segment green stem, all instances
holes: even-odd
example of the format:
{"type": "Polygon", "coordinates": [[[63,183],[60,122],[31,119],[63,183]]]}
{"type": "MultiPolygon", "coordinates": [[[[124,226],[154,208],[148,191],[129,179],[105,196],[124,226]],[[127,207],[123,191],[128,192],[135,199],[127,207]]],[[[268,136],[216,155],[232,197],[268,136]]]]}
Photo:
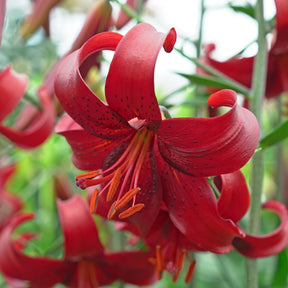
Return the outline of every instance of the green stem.
{"type": "Polygon", "coordinates": [[[118,0],[109,0],[116,3],[117,3],[126,14],[129,15],[129,16],[137,21],[137,23],[139,23],[143,22],[139,16],[137,12],[133,11],[131,8],[124,4],[123,4],[118,0]]]}
{"type": "MultiPolygon", "coordinates": [[[[267,71],[267,48],[266,41],[265,22],[263,14],[263,0],[257,0],[255,10],[256,18],[258,22],[258,53],[254,62],[252,84],[252,91],[251,110],[257,118],[260,128],[260,135],[262,135],[262,108],[265,91],[267,71]]],[[[260,225],[261,198],[264,174],[264,154],[263,150],[259,150],[252,158],[251,193],[251,202],[249,219],[248,224],[248,233],[253,235],[258,234],[260,225]]],[[[256,259],[247,259],[246,262],[247,284],[247,288],[258,288],[258,271],[256,259]]]]}
{"type": "Polygon", "coordinates": [[[206,0],[201,0],[201,6],[200,21],[199,25],[198,40],[196,42],[196,54],[197,60],[200,57],[201,53],[202,43],[203,27],[203,22],[204,18],[205,8],[204,1],[206,0]]]}

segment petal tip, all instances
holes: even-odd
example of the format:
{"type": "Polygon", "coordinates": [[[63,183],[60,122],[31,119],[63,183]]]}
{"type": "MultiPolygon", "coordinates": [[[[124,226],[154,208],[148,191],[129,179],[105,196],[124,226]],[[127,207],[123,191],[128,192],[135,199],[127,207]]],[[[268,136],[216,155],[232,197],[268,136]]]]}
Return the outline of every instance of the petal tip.
{"type": "Polygon", "coordinates": [[[169,32],[168,32],[163,45],[164,49],[167,53],[170,53],[172,51],[177,39],[177,34],[175,28],[171,28],[169,32]]]}

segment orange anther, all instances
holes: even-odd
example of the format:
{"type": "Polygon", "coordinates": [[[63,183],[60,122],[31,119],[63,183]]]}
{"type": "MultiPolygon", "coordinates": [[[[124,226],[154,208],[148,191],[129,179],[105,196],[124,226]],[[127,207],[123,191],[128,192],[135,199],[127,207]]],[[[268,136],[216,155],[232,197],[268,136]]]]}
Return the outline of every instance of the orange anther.
{"type": "Polygon", "coordinates": [[[116,201],[114,201],[109,210],[107,215],[107,219],[110,220],[111,220],[113,216],[114,216],[116,212],[115,207],[116,201]]]}
{"type": "Polygon", "coordinates": [[[183,266],[183,262],[185,254],[186,254],[186,250],[184,248],[179,254],[177,258],[176,265],[176,267],[180,270],[181,270],[183,266]]]}
{"type": "Polygon", "coordinates": [[[186,284],[187,283],[190,282],[191,278],[192,279],[194,272],[196,263],[195,259],[189,266],[185,279],[186,284]]]}
{"type": "Polygon", "coordinates": [[[179,269],[174,273],[173,278],[173,282],[176,282],[178,280],[180,273],[180,269],[179,269]]]}
{"type": "Polygon", "coordinates": [[[133,215],[137,212],[138,212],[143,209],[145,205],[142,203],[138,203],[119,214],[119,218],[122,219],[126,218],[133,215]]]}
{"type": "Polygon", "coordinates": [[[157,246],[156,249],[156,269],[157,279],[160,280],[162,276],[162,275],[161,271],[162,272],[164,268],[164,262],[161,246],[157,246]]]}
{"type": "Polygon", "coordinates": [[[98,198],[99,194],[98,189],[95,189],[93,192],[90,202],[90,213],[94,213],[96,209],[97,205],[97,204],[99,197],[98,198]]]}
{"type": "Polygon", "coordinates": [[[120,182],[121,176],[121,172],[120,168],[118,168],[115,173],[112,180],[111,184],[110,184],[106,199],[107,202],[111,202],[116,192],[120,182]]]}
{"type": "Polygon", "coordinates": [[[85,179],[90,179],[95,177],[99,175],[99,170],[95,170],[95,171],[88,172],[83,174],[80,174],[76,176],[76,180],[78,180],[82,178],[85,179]]]}
{"type": "MultiPolygon", "coordinates": [[[[132,189],[125,193],[126,194],[122,196],[117,202],[115,206],[115,209],[119,211],[120,210],[137,194],[140,189],[139,187],[132,189]]],[[[135,204],[134,208],[136,206],[135,204]]],[[[142,209],[141,207],[140,211],[142,209]]]]}

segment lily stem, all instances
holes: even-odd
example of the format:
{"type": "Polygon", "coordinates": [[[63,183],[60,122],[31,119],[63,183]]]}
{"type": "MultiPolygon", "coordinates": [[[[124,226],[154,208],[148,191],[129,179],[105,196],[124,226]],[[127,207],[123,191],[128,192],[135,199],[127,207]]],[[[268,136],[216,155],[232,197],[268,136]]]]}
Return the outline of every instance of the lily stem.
{"type": "MultiPolygon", "coordinates": [[[[263,0],[257,0],[255,11],[258,24],[258,52],[254,62],[252,84],[251,92],[252,96],[251,105],[251,110],[257,118],[260,128],[260,137],[262,134],[262,110],[263,100],[265,93],[267,70],[267,50],[266,39],[265,22],[263,12],[263,0]]],[[[259,233],[260,223],[261,198],[264,174],[264,154],[263,150],[259,150],[254,155],[252,159],[251,184],[251,202],[250,213],[248,223],[248,233],[254,235],[259,233]]],[[[248,259],[247,257],[246,262],[247,288],[258,288],[258,274],[257,261],[254,259],[248,259]]]]}

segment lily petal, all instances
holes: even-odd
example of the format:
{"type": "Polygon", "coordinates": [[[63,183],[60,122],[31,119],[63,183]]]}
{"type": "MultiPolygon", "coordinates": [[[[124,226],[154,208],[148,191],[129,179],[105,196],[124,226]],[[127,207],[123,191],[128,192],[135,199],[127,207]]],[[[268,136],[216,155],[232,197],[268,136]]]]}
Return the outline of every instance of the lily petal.
{"type": "Polygon", "coordinates": [[[233,245],[236,249],[239,252],[247,257],[254,258],[271,256],[277,254],[283,250],[287,246],[288,240],[288,220],[287,211],[284,205],[276,201],[272,200],[263,205],[263,208],[270,210],[276,213],[280,217],[281,223],[279,227],[271,233],[264,235],[259,236],[247,235],[243,238],[238,238],[238,237],[233,240],[233,245]]]}
{"type": "MultiPolygon", "coordinates": [[[[129,134],[128,139],[113,140],[103,139],[92,135],[87,132],[67,115],[64,115],[58,123],[54,131],[64,136],[71,147],[73,152],[72,157],[72,161],[75,166],[80,169],[85,170],[95,170],[100,169],[103,165],[104,161],[113,150],[113,154],[114,162],[118,155],[119,154],[115,152],[119,149],[119,153],[126,148],[129,142],[130,136],[129,134]]],[[[113,157],[111,154],[109,158],[113,157]]]]}
{"type": "Polygon", "coordinates": [[[93,219],[89,212],[87,204],[80,196],[76,194],[73,198],[65,201],[58,200],[57,203],[59,213],[59,217],[61,225],[63,231],[65,246],[65,252],[64,259],[70,259],[82,257],[86,257],[91,258],[95,256],[102,255],[104,250],[99,238],[97,228],[93,219]]]}
{"type": "Polygon", "coordinates": [[[136,203],[142,203],[146,206],[139,212],[130,217],[131,222],[135,223],[139,230],[142,236],[145,236],[151,227],[155,220],[159,212],[159,208],[161,204],[162,198],[162,187],[160,181],[159,174],[156,165],[156,160],[151,150],[145,157],[144,163],[143,163],[139,177],[139,185],[141,189],[136,196],[136,203]]]}
{"type": "Polygon", "coordinates": [[[49,17],[50,10],[60,2],[63,0],[36,0],[38,1],[34,1],[34,6],[31,14],[25,18],[25,19],[20,28],[20,33],[23,38],[27,38],[33,33],[42,25],[46,25],[47,21],[49,17]]]}
{"type": "Polygon", "coordinates": [[[117,265],[117,269],[113,271],[118,279],[123,281],[129,283],[136,285],[150,285],[156,281],[156,275],[154,266],[148,261],[151,256],[151,252],[143,251],[124,251],[126,252],[110,253],[105,255],[106,261],[103,263],[101,263],[101,267],[112,266],[110,263],[117,265]],[[125,260],[123,263],[123,258],[125,260]]]}
{"type": "Polygon", "coordinates": [[[161,120],[161,116],[154,90],[154,71],[157,57],[167,38],[169,42],[169,53],[172,49],[176,40],[176,35],[175,30],[171,29],[167,34],[157,32],[153,26],[143,23],[137,25],[128,32],[119,43],[116,49],[107,78],[105,88],[106,98],[109,106],[127,120],[137,117],[140,119],[145,119],[148,123],[161,120]]]}
{"type": "Polygon", "coordinates": [[[15,228],[17,228],[20,224],[35,217],[33,214],[18,214],[4,230],[0,233],[0,268],[7,277],[23,280],[33,281],[34,287],[39,287],[48,288],[59,282],[65,278],[70,269],[71,266],[61,260],[52,259],[41,257],[36,258],[27,256],[22,253],[12,241],[12,234],[15,228]]]}
{"type": "MultiPolygon", "coordinates": [[[[24,95],[28,84],[28,77],[23,74],[19,74],[12,70],[11,66],[7,66],[4,70],[1,71],[0,76],[0,121],[3,121],[15,108],[17,106],[24,95]]],[[[1,7],[0,10],[1,12],[1,7]]]]}
{"type": "Polygon", "coordinates": [[[122,37],[120,34],[112,32],[108,32],[98,34],[91,38],[78,50],[70,54],[64,58],[59,66],[57,75],[55,81],[55,93],[64,109],[75,121],[91,134],[106,139],[118,139],[126,137],[130,133],[132,129],[126,121],[96,96],[89,88],[82,77],[79,69],[81,65],[91,54],[96,53],[102,50],[114,50],[122,37]]]}
{"type": "Polygon", "coordinates": [[[237,236],[242,237],[246,234],[234,223],[230,220],[225,219],[220,216],[218,211],[216,198],[208,182],[205,178],[195,178],[182,173],[176,170],[163,161],[159,159],[159,166],[162,172],[161,175],[164,194],[164,200],[167,206],[170,217],[176,228],[180,230],[189,241],[199,250],[207,250],[216,253],[228,253],[232,248],[232,240],[237,236]]]}
{"type": "Polygon", "coordinates": [[[248,110],[239,106],[236,101],[236,93],[231,90],[220,90],[210,96],[207,103],[215,107],[224,106],[232,107],[230,111],[220,116],[212,118],[187,118],[169,119],[163,120],[157,133],[160,152],[162,156],[170,165],[184,173],[195,176],[210,176],[228,173],[238,170],[248,161],[253,154],[258,143],[259,131],[258,123],[254,115],[248,110]]]}
{"type": "Polygon", "coordinates": [[[217,204],[219,213],[222,217],[226,219],[230,219],[236,223],[241,220],[243,216],[247,213],[250,203],[250,197],[249,190],[247,186],[246,181],[244,176],[240,170],[233,173],[225,174],[220,176],[222,182],[221,187],[221,193],[217,204]]]}
{"type": "Polygon", "coordinates": [[[283,0],[275,0],[276,10],[276,32],[277,30],[276,40],[271,50],[273,53],[277,54],[285,52],[287,53],[287,48],[288,42],[287,38],[288,28],[288,21],[287,17],[288,11],[288,5],[287,1],[283,0]]]}
{"type": "Polygon", "coordinates": [[[34,148],[42,144],[51,134],[54,127],[55,114],[52,101],[49,96],[44,87],[43,87],[38,90],[38,95],[40,99],[42,106],[43,111],[38,111],[35,107],[29,106],[24,107],[22,113],[13,128],[8,127],[0,124],[0,132],[11,141],[23,149],[29,149],[34,148]],[[26,121],[29,121],[26,127],[22,125],[26,125],[26,121]],[[19,127],[16,126],[19,125],[19,127]]]}

